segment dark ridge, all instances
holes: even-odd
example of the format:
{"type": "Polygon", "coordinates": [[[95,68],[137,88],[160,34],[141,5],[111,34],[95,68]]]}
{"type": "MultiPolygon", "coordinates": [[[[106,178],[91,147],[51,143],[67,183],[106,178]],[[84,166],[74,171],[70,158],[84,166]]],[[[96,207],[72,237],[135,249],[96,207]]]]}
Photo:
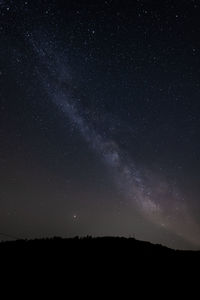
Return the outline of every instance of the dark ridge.
{"type": "Polygon", "coordinates": [[[8,250],[21,251],[39,251],[43,252],[48,250],[49,253],[53,251],[59,251],[60,253],[73,251],[73,253],[83,251],[100,251],[104,254],[115,250],[115,253],[120,252],[126,252],[126,254],[149,255],[154,255],[158,256],[162,255],[179,256],[186,256],[191,255],[200,256],[200,251],[184,250],[177,250],[169,248],[160,244],[153,244],[149,242],[145,241],[140,241],[132,237],[131,238],[119,237],[112,237],[108,236],[100,237],[94,237],[90,236],[82,237],[77,236],[72,238],[63,238],[59,237],[36,239],[19,239],[12,241],[4,241],[0,242],[0,251],[8,250]]]}
{"type": "Polygon", "coordinates": [[[10,272],[14,272],[16,278],[22,275],[25,279],[30,280],[31,276],[35,277],[33,282],[39,277],[43,281],[48,278],[49,281],[53,278],[53,285],[58,278],[59,282],[63,280],[65,284],[72,281],[76,283],[86,281],[86,285],[93,281],[97,282],[97,277],[101,281],[105,279],[109,282],[113,279],[122,281],[125,275],[130,281],[134,278],[140,278],[143,283],[144,277],[149,282],[159,278],[163,281],[163,277],[168,273],[176,278],[180,276],[185,276],[186,272],[193,273],[198,272],[200,265],[200,251],[188,251],[174,250],[161,245],[143,241],[139,241],[133,238],[115,237],[94,237],[88,236],[86,237],[62,238],[58,237],[28,240],[21,240],[2,242],[0,244],[1,269],[3,273],[8,272],[10,277],[10,272]]]}

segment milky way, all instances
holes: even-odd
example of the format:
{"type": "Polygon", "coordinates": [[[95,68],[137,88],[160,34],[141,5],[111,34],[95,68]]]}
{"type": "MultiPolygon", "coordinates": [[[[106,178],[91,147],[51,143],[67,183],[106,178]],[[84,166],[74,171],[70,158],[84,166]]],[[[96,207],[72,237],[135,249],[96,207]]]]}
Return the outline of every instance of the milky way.
{"type": "Polygon", "coordinates": [[[30,38],[29,41],[38,59],[38,64],[36,67],[37,73],[49,98],[57,107],[76,127],[81,134],[83,138],[93,150],[97,153],[102,161],[112,173],[112,177],[116,185],[131,205],[133,209],[139,210],[145,218],[156,224],[169,230],[195,244],[200,245],[200,231],[199,227],[190,214],[184,198],[178,190],[171,184],[164,179],[162,181],[154,172],[147,169],[141,168],[135,166],[134,158],[131,157],[124,159],[123,151],[115,141],[102,136],[81,115],[82,105],[77,106],[77,101],[70,92],[62,88],[62,84],[67,83],[69,76],[68,71],[69,67],[62,61],[64,56],[63,54],[55,53],[49,45],[56,45],[56,40],[53,41],[45,40],[46,36],[41,34],[38,42],[36,38],[30,38]],[[60,75],[59,70],[63,70],[60,75]]]}
{"type": "Polygon", "coordinates": [[[144,239],[179,248],[196,249],[200,247],[199,159],[200,147],[200,107],[199,70],[200,58],[199,21],[200,5],[198,0],[180,2],[164,0],[153,5],[153,1],[72,1],[41,0],[29,1],[12,1],[0,0],[0,102],[1,137],[0,162],[2,177],[0,195],[0,231],[8,236],[36,237],[58,235],[64,236],[85,235],[134,235],[139,239],[144,239]]]}

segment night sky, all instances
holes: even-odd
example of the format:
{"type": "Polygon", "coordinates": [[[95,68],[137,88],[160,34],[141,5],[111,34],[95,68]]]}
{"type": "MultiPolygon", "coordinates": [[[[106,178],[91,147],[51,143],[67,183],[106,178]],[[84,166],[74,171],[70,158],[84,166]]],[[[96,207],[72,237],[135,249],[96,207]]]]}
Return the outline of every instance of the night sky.
{"type": "Polygon", "coordinates": [[[8,1],[0,0],[0,207],[0,239],[10,239],[2,234],[15,237],[29,238],[59,236],[66,237],[92,235],[130,236],[180,249],[200,249],[200,51],[200,0],[160,1],[151,0],[123,1],[46,0],[8,1]]]}

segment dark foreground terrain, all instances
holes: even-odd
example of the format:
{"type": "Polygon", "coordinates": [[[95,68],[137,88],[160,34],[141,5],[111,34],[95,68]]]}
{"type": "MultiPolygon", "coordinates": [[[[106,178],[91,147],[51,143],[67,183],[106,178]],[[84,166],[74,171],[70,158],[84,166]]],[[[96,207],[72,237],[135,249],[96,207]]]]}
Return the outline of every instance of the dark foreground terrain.
{"type": "MultiPolygon", "coordinates": [[[[0,243],[0,252],[1,274],[3,274],[4,280],[10,285],[11,277],[14,282],[17,280],[20,282],[19,286],[32,286],[30,290],[34,290],[39,281],[43,288],[46,281],[48,292],[57,285],[68,289],[73,286],[73,293],[79,291],[82,285],[81,294],[83,290],[92,292],[92,288],[95,288],[98,293],[107,287],[116,292],[122,285],[126,287],[123,294],[127,288],[136,290],[138,287],[140,294],[143,290],[149,293],[149,289],[145,287],[147,283],[155,293],[155,285],[160,288],[159,281],[164,285],[166,290],[173,286],[181,290],[184,285],[182,280],[187,280],[187,286],[189,281],[192,276],[198,278],[200,263],[200,251],[182,251],[170,249],[161,245],[155,245],[148,242],[140,241],[133,238],[107,237],[92,238],[92,237],[64,239],[56,237],[49,239],[21,240],[0,243]],[[137,286],[142,283],[142,290],[137,286]],[[177,280],[181,281],[180,285],[177,284],[177,280]]],[[[194,279],[192,279],[193,284],[194,286],[194,279]]]]}
{"type": "Polygon", "coordinates": [[[0,254],[6,256],[10,255],[13,257],[17,256],[37,258],[37,259],[50,257],[51,260],[64,259],[62,260],[71,262],[72,260],[79,261],[96,259],[97,260],[109,260],[126,261],[124,260],[134,261],[147,258],[159,259],[163,260],[168,259],[183,259],[185,260],[195,258],[196,260],[200,260],[200,251],[190,251],[176,250],[168,248],[159,244],[153,244],[149,242],[140,241],[133,238],[115,237],[92,237],[88,236],[82,238],[78,237],[70,238],[65,238],[65,239],[58,237],[42,239],[9,241],[0,243],[0,254]]]}

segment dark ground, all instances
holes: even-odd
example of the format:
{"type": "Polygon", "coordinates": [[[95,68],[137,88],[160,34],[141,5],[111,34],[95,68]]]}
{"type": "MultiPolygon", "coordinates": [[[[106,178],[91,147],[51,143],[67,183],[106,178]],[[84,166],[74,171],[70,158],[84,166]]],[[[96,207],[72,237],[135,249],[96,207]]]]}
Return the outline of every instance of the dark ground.
{"type": "Polygon", "coordinates": [[[148,242],[140,241],[133,238],[107,237],[92,238],[92,237],[64,239],[56,237],[49,239],[21,240],[0,243],[1,274],[5,283],[9,285],[9,293],[14,283],[21,292],[28,288],[28,293],[36,292],[36,296],[41,295],[39,290],[43,289],[46,298],[48,293],[52,299],[52,292],[56,293],[57,300],[59,294],[65,293],[66,299],[70,295],[92,296],[93,299],[100,295],[103,299],[110,294],[112,300],[115,294],[118,299],[121,291],[122,299],[128,299],[130,294],[132,298],[138,299],[137,295],[154,295],[174,294],[174,290],[179,292],[188,289],[191,295],[190,282],[192,282],[192,289],[197,288],[198,276],[200,261],[200,251],[183,251],[170,249],[161,245],[155,245],[148,242]]]}
{"type": "Polygon", "coordinates": [[[96,259],[100,260],[102,259],[111,260],[115,258],[119,261],[128,259],[132,262],[136,257],[142,259],[149,257],[156,259],[164,259],[168,258],[177,259],[182,258],[187,259],[194,258],[200,261],[200,251],[187,251],[171,249],[161,245],[143,241],[136,240],[135,238],[113,237],[92,237],[88,236],[86,237],[62,238],[58,237],[29,240],[21,240],[1,242],[0,245],[0,254],[7,254],[12,253],[12,255],[30,255],[42,257],[45,253],[45,256],[53,255],[52,259],[63,259],[63,261],[71,261],[71,259],[79,260],[91,258],[96,256],[96,259]]]}

